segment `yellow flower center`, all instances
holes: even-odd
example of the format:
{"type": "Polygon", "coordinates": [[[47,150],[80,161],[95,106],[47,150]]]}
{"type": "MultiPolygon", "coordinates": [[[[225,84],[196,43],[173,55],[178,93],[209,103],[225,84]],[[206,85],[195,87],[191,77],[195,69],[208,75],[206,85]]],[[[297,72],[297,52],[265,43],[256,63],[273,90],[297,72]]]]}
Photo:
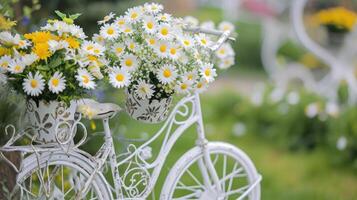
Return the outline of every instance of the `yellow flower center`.
{"type": "Polygon", "coordinates": [[[171,48],[170,50],[170,54],[175,55],[176,55],[177,51],[175,48],[171,48]]]}
{"type": "Polygon", "coordinates": [[[164,45],[161,45],[160,47],[160,51],[161,53],[165,53],[167,49],[168,48],[164,45]]]}
{"type": "Polygon", "coordinates": [[[201,39],[201,43],[205,45],[207,44],[207,40],[205,39],[201,39]]]}
{"type": "Polygon", "coordinates": [[[87,56],[88,60],[93,61],[97,61],[98,60],[96,56],[90,55],[87,56]]]}
{"type": "Polygon", "coordinates": [[[150,40],[149,38],[149,43],[150,45],[154,45],[156,42],[156,40],[152,38],[150,40]]]}
{"type": "Polygon", "coordinates": [[[120,82],[122,82],[124,79],[125,78],[123,74],[117,74],[116,76],[116,80],[120,82]]]}
{"type": "Polygon", "coordinates": [[[189,74],[187,77],[188,80],[192,80],[193,78],[193,74],[189,74]]]}
{"type": "Polygon", "coordinates": [[[116,23],[120,26],[121,26],[125,24],[125,20],[120,20],[116,23]]]}
{"type": "Polygon", "coordinates": [[[210,76],[211,74],[211,70],[210,69],[206,69],[204,73],[206,76],[210,76]]]}
{"type": "Polygon", "coordinates": [[[91,46],[87,46],[87,49],[88,51],[93,49],[95,47],[91,46]]]}
{"type": "Polygon", "coordinates": [[[191,44],[189,40],[185,40],[184,43],[187,47],[188,46],[191,44]]]}
{"type": "Polygon", "coordinates": [[[123,50],[123,48],[121,47],[117,47],[116,50],[117,53],[121,53],[123,50]]]}
{"type": "Polygon", "coordinates": [[[60,81],[58,80],[60,79],[55,78],[53,79],[52,80],[52,85],[56,87],[58,86],[60,81]]]}
{"type": "Polygon", "coordinates": [[[223,55],[224,53],[225,55],[225,51],[226,50],[222,49],[218,52],[223,55]]]}
{"type": "Polygon", "coordinates": [[[169,69],[165,69],[163,73],[164,77],[167,78],[171,77],[172,73],[169,69]]]}
{"type": "Polygon", "coordinates": [[[125,62],[125,65],[129,67],[131,67],[133,65],[133,61],[131,59],[127,59],[125,62]]]}
{"type": "Polygon", "coordinates": [[[99,49],[95,49],[94,52],[95,53],[97,54],[101,52],[100,51],[99,49]]]}
{"type": "Polygon", "coordinates": [[[83,82],[83,83],[88,84],[89,82],[90,81],[88,76],[84,75],[82,76],[83,82]]]}
{"type": "Polygon", "coordinates": [[[17,72],[21,71],[22,67],[18,65],[17,64],[14,68],[15,71],[17,72]]]}
{"type": "Polygon", "coordinates": [[[129,46],[129,47],[132,51],[135,47],[135,44],[133,43],[132,42],[129,46]]]}
{"type": "Polygon", "coordinates": [[[161,34],[165,36],[166,36],[170,33],[169,32],[168,28],[162,28],[161,30],[161,34]]]}
{"type": "Polygon", "coordinates": [[[4,61],[1,65],[1,67],[6,68],[8,67],[9,63],[6,61],[4,61]]]}
{"type": "Polygon", "coordinates": [[[107,31],[107,34],[112,35],[113,35],[115,31],[114,30],[113,28],[109,28],[107,31]]]}
{"type": "Polygon", "coordinates": [[[149,29],[153,29],[154,25],[152,22],[148,22],[147,25],[148,30],[149,29]]]}
{"type": "Polygon", "coordinates": [[[37,80],[31,80],[30,85],[33,89],[37,88],[38,84],[37,80]]]}
{"type": "Polygon", "coordinates": [[[25,43],[22,39],[21,41],[20,39],[19,44],[20,47],[24,45],[25,43]]]}
{"type": "Polygon", "coordinates": [[[184,90],[188,88],[187,84],[181,84],[181,89],[184,90]]]}
{"type": "Polygon", "coordinates": [[[138,14],[134,12],[134,13],[131,14],[131,18],[134,19],[136,19],[138,16],[138,14]]]}
{"type": "Polygon", "coordinates": [[[202,83],[198,83],[197,86],[198,89],[202,88],[203,84],[202,83]]]}
{"type": "Polygon", "coordinates": [[[127,28],[123,31],[126,33],[129,33],[133,31],[129,28],[127,28]]]}

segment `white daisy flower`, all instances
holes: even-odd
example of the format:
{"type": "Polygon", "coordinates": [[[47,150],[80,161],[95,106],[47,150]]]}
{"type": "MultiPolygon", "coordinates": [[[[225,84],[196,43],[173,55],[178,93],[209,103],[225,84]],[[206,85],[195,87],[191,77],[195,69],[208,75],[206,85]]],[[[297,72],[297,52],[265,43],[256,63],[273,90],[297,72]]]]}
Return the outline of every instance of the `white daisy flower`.
{"type": "Polygon", "coordinates": [[[16,43],[20,49],[24,49],[30,46],[31,43],[27,40],[23,39],[20,39],[21,38],[20,37],[18,34],[14,37],[18,36],[19,38],[19,39],[16,39],[17,40],[16,43]]]}
{"type": "Polygon", "coordinates": [[[160,70],[159,68],[158,73],[157,75],[160,82],[164,84],[172,83],[176,78],[177,76],[177,72],[174,66],[170,65],[164,65],[160,70]]]}
{"type": "Polygon", "coordinates": [[[160,42],[159,41],[155,47],[155,50],[158,55],[163,58],[163,57],[167,57],[169,53],[169,44],[167,42],[161,41],[160,42]]]}
{"type": "Polygon", "coordinates": [[[12,58],[10,56],[4,55],[6,56],[2,56],[0,59],[0,68],[6,71],[8,70],[11,62],[12,62],[12,58]]]}
{"type": "Polygon", "coordinates": [[[137,43],[133,40],[132,39],[128,39],[125,43],[126,43],[126,46],[129,50],[134,52],[138,50],[138,48],[137,50],[138,46],[137,43]]]}
{"type": "Polygon", "coordinates": [[[12,60],[9,65],[9,71],[13,74],[18,74],[23,72],[25,68],[25,64],[21,61],[19,60],[12,60]]]}
{"type": "Polygon", "coordinates": [[[211,45],[211,41],[207,35],[203,33],[199,33],[201,34],[195,35],[195,38],[199,45],[203,47],[209,47],[211,45]]]}
{"type": "Polygon", "coordinates": [[[105,39],[112,40],[118,38],[119,34],[119,32],[118,27],[112,24],[105,24],[105,25],[101,27],[100,31],[100,35],[105,39]]]}
{"type": "Polygon", "coordinates": [[[168,54],[170,59],[177,60],[179,58],[181,54],[181,50],[179,46],[177,45],[171,45],[169,48],[168,54]]]}
{"type": "Polygon", "coordinates": [[[234,65],[235,63],[234,57],[227,57],[223,59],[219,62],[218,67],[221,69],[226,69],[234,65]]]}
{"type": "Polygon", "coordinates": [[[36,54],[32,53],[30,54],[26,54],[22,56],[21,60],[24,65],[29,66],[33,64],[37,59],[38,61],[38,56],[36,54]]]}
{"type": "Polygon", "coordinates": [[[105,39],[103,38],[104,37],[99,34],[94,34],[92,38],[92,40],[102,45],[106,44],[105,43],[105,39]]]}
{"type": "Polygon", "coordinates": [[[131,76],[126,70],[118,68],[119,67],[114,67],[112,72],[109,75],[109,81],[112,85],[113,87],[117,88],[121,88],[129,85],[130,83],[131,76]]]}
{"type": "Polygon", "coordinates": [[[127,26],[127,21],[125,17],[121,16],[117,18],[116,19],[114,23],[115,25],[116,23],[117,28],[118,26],[121,31],[123,26],[124,27],[126,24],[127,26]]]}
{"type": "Polygon", "coordinates": [[[61,49],[65,49],[68,48],[69,44],[65,41],[62,40],[58,42],[59,41],[52,40],[50,40],[46,43],[48,43],[50,51],[53,53],[54,52],[61,49]]]}
{"type": "Polygon", "coordinates": [[[221,22],[218,26],[218,29],[222,31],[233,31],[235,30],[235,26],[231,23],[226,21],[221,22]]]}
{"type": "Polygon", "coordinates": [[[183,35],[185,36],[180,37],[180,39],[179,39],[183,47],[186,49],[193,47],[195,43],[193,38],[192,37],[188,35],[183,35]]]}
{"type": "Polygon", "coordinates": [[[98,43],[94,43],[93,53],[92,54],[96,56],[99,56],[104,55],[105,47],[101,45],[98,43]]]}
{"type": "Polygon", "coordinates": [[[200,27],[204,29],[212,29],[210,30],[215,29],[215,25],[213,21],[206,21],[201,23],[200,27]]]}
{"type": "Polygon", "coordinates": [[[130,23],[133,23],[138,22],[141,17],[143,13],[142,14],[142,9],[139,7],[134,7],[129,9],[128,9],[125,16],[126,16],[126,17],[130,23]]]}
{"type": "Polygon", "coordinates": [[[209,63],[203,63],[201,67],[201,73],[202,77],[203,77],[208,81],[206,82],[210,82],[214,81],[215,77],[217,76],[216,69],[213,68],[213,64],[209,63]]]}
{"type": "Polygon", "coordinates": [[[7,43],[14,44],[14,39],[11,33],[7,31],[2,31],[4,32],[0,32],[0,40],[4,42],[2,43],[7,43]]]}
{"type": "Polygon", "coordinates": [[[157,19],[160,21],[167,22],[171,21],[172,17],[170,14],[164,13],[165,14],[161,14],[157,16],[157,19]]]}
{"type": "Polygon", "coordinates": [[[139,61],[138,63],[138,59],[135,55],[131,54],[125,54],[122,58],[120,63],[122,68],[128,71],[129,72],[133,71],[138,67],[139,61]]]}
{"type": "Polygon", "coordinates": [[[79,83],[79,87],[80,86],[86,89],[95,89],[96,85],[97,84],[93,81],[94,79],[93,77],[87,70],[83,69],[79,69],[77,72],[76,78],[79,83]]]}
{"type": "Polygon", "coordinates": [[[163,5],[155,3],[145,3],[144,7],[145,11],[147,11],[149,13],[155,14],[161,12],[163,9],[163,5]]]}
{"type": "Polygon", "coordinates": [[[224,43],[215,53],[217,57],[222,59],[227,57],[230,56],[234,56],[234,51],[232,47],[229,43],[224,43]]]}
{"type": "Polygon", "coordinates": [[[195,27],[199,25],[199,20],[196,18],[192,16],[185,16],[187,17],[183,17],[185,18],[183,19],[185,23],[189,26],[191,26],[195,27]]]}
{"type": "Polygon", "coordinates": [[[208,84],[206,80],[204,79],[202,79],[196,83],[194,87],[194,90],[199,93],[201,93],[207,90],[208,86],[208,84]]]}
{"type": "Polygon", "coordinates": [[[122,56],[125,50],[125,45],[121,43],[117,43],[115,44],[114,45],[112,49],[112,52],[116,54],[115,55],[119,58],[121,57],[121,54],[122,56]]]}
{"type": "Polygon", "coordinates": [[[183,75],[183,79],[184,83],[186,81],[193,83],[197,78],[197,72],[195,71],[191,71],[186,73],[183,75]]]}
{"type": "Polygon", "coordinates": [[[179,82],[176,86],[176,90],[179,94],[183,94],[188,93],[192,85],[192,82],[186,81],[182,81],[184,82],[179,82]]]}
{"type": "Polygon", "coordinates": [[[152,16],[145,16],[143,20],[143,27],[146,32],[151,34],[155,32],[156,31],[157,23],[154,17],[152,16]]]}
{"type": "Polygon", "coordinates": [[[71,34],[73,36],[83,40],[83,39],[87,38],[87,37],[84,32],[82,28],[80,26],[76,25],[70,25],[69,27],[69,31],[71,34]]]}
{"type": "Polygon", "coordinates": [[[103,18],[103,20],[98,21],[99,26],[100,25],[104,24],[112,19],[115,15],[113,12],[111,12],[103,18]]]}
{"type": "Polygon", "coordinates": [[[70,31],[69,23],[68,25],[66,22],[61,21],[57,21],[53,23],[53,27],[56,32],[57,30],[57,33],[61,36],[65,33],[69,33],[70,31]]]}
{"type": "Polygon", "coordinates": [[[26,94],[32,96],[39,96],[42,92],[44,89],[45,85],[44,80],[42,75],[38,72],[33,76],[32,72],[30,72],[27,77],[26,79],[25,77],[23,84],[23,88],[26,94]]]}
{"type": "Polygon", "coordinates": [[[82,50],[88,54],[92,54],[94,53],[93,51],[95,47],[95,43],[92,41],[84,41],[82,44],[81,49],[82,47],[82,50]]]}
{"type": "Polygon", "coordinates": [[[133,27],[129,24],[125,25],[121,27],[120,26],[120,31],[121,31],[126,34],[132,34],[134,30],[133,31],[133,27]]]}
{"type": "Polygon", "coordinates": [[[167,24],[163,24],[159,26],[158,31],[158,37],[161,39],[168,40],[166,39],[171,39],[173,35],[173,31],[169,25],[167,24]]]}
{"type": "Polygon", "coordinates": [[[155,46],[158,42],[158,40],[153,36],[147,36],[145,39],[148,45],[149,46],[153,48],[155,48],[155,46]]]}
{"type": "Polygon", "coordinates": [[[66,86],[65,84],[66,82],[65,78],[64,78],[62,73],[57,71],[50,79],[48,82],[48,87],[51,92],[55,94],[59,94],[60,92],[64,91],[64,90],[66,86]]]}
{"type": "Polygon", "coordinates": [[[136,94],[141,98],[146,99],[144,98],[149,99],[153,96],[154,90],[154,85],[147,83],[144,81],[143,80],[139,80],[137,84],[137,85],[134,86],[136,94]]]}

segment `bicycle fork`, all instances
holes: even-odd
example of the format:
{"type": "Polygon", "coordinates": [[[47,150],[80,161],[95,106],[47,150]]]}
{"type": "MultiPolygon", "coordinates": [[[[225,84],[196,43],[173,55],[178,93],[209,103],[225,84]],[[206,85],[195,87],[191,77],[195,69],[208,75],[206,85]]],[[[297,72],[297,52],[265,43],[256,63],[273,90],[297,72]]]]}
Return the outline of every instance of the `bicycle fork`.
{"type": "Polygon", "coordinates": [[[218,175],[214,167],[214,165],[210,156],[210,153],[207,147],[208,142],[205,136],[201,106],[199,96],[198,94],[195,94],[196,98],[195,99],[195,111],[197,116],[200,116],[198,117],[197,126],[197,130],[198,138],[196,142],[196,145],[200,147],[202,151],[203,157],[203,159],[200,159],[198,163],[201,172],[204,180],[204,185],[205,183],[206,187],[213,191],[216,189],[220,195],[221,194],[223,190],[222,190],[218,175]],[[211,180],[213,181],[213,185],[212,186],[211,180]]]}

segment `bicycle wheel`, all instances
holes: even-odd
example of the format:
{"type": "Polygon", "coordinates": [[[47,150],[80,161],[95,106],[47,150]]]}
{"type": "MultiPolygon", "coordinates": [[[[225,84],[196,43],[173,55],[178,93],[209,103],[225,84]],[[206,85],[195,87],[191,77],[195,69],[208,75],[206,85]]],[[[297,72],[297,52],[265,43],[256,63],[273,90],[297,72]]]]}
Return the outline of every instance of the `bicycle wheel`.
{"type": "Polygon", "coordinates": [[[60,200],[75,199],[108,200],[113,199],[112,195],[102,174],[98,173],[94,178],[85,194],[78,196],[82,190],[88,178],[93,171],[92,163],[87,159],[79,154],[74,153],[68,154],[60,152],[53,152],[51,153],[44,153],[40,155],[38,160],[35,155],[33,155],[25,159],[23,170],[20,171],[17,178],[17,186],[16,195],[20,196],[20,199],[51,199],[60,200]]]}
{"type": "Polygon", "coordinates": [[[213,200],[222,199],[226,200],[231,199],[239,199],[260,200],[260,176],[257,172],[253,164],[247,155],[235,147],[225,143],[214,142],[207,145],[213,164],[219,179],[220,190],[214,183],[211,178],[207,181],[204,174],[209,172],[206,170],[201,170],[200,165],[203,160],[202,150],[198,146],[192,149],[179,159],[169,173],[161,193],[161,199],[167,200],[180,199],[196,199],[213,200]]]}

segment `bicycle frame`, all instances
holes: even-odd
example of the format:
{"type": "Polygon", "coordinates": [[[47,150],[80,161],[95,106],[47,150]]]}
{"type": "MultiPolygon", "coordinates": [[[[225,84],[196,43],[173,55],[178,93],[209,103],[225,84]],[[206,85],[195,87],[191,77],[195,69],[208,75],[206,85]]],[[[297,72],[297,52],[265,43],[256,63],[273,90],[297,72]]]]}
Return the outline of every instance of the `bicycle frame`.
{"type": "MultiPolygon", "coordinates": [[[[112,174],[114,178],[114,189],[116,194],[116,198],[123,199],[125,195],[129,198],[147,198],[153,190],[160,173],[168,155],[176,142],[188,128],[195,124],[197,125],[197,138],[196,145],[202,148],[203,158],[199,165],[201,171],[204,178],[205,185],[213,189],[213,187],[210,180],[213,179],[213,185],[220,187],[219,181],[208,151],[205,147],[207,143],[204,130],[200,100],[198,93],[190,96],[187,96],[180,100],[171,113],[161,129],[149,140],[139,147],[137,148],[133,145],[129,146],[126,153],[116,156],[114,149],[113,140],[109,125],[109,119],[103,120],[105,136],[105,143],[99,151],[97,155],[100,161],[96,169],[97,173],[103,165],[105,160],[109,161],[112,174]],[[157,157],[151,162],[147,162],[142,153],[154,141],[162,135],[164,133],[164,139],[157,157]],[[119,174],[119,167],[125,164],[128,164],[124,174],[119,174]],[[131,179],[138,175],[140,175],[140,180],[134,181],[131,179]],[[140,191],[139,188],[144,185],[144,189],[140,191]],[[178,117],[182,117],[184,119],[178,119],[178,117]],[[131,184],[127,185],[128,180],[131,184]],[[152,173],[148,172],[152,169],[152,173]],[[174,130],[172,128],[176,126],[174,130]]],[[[215,188],[219,190],[222,188],[215,188]]]]}

